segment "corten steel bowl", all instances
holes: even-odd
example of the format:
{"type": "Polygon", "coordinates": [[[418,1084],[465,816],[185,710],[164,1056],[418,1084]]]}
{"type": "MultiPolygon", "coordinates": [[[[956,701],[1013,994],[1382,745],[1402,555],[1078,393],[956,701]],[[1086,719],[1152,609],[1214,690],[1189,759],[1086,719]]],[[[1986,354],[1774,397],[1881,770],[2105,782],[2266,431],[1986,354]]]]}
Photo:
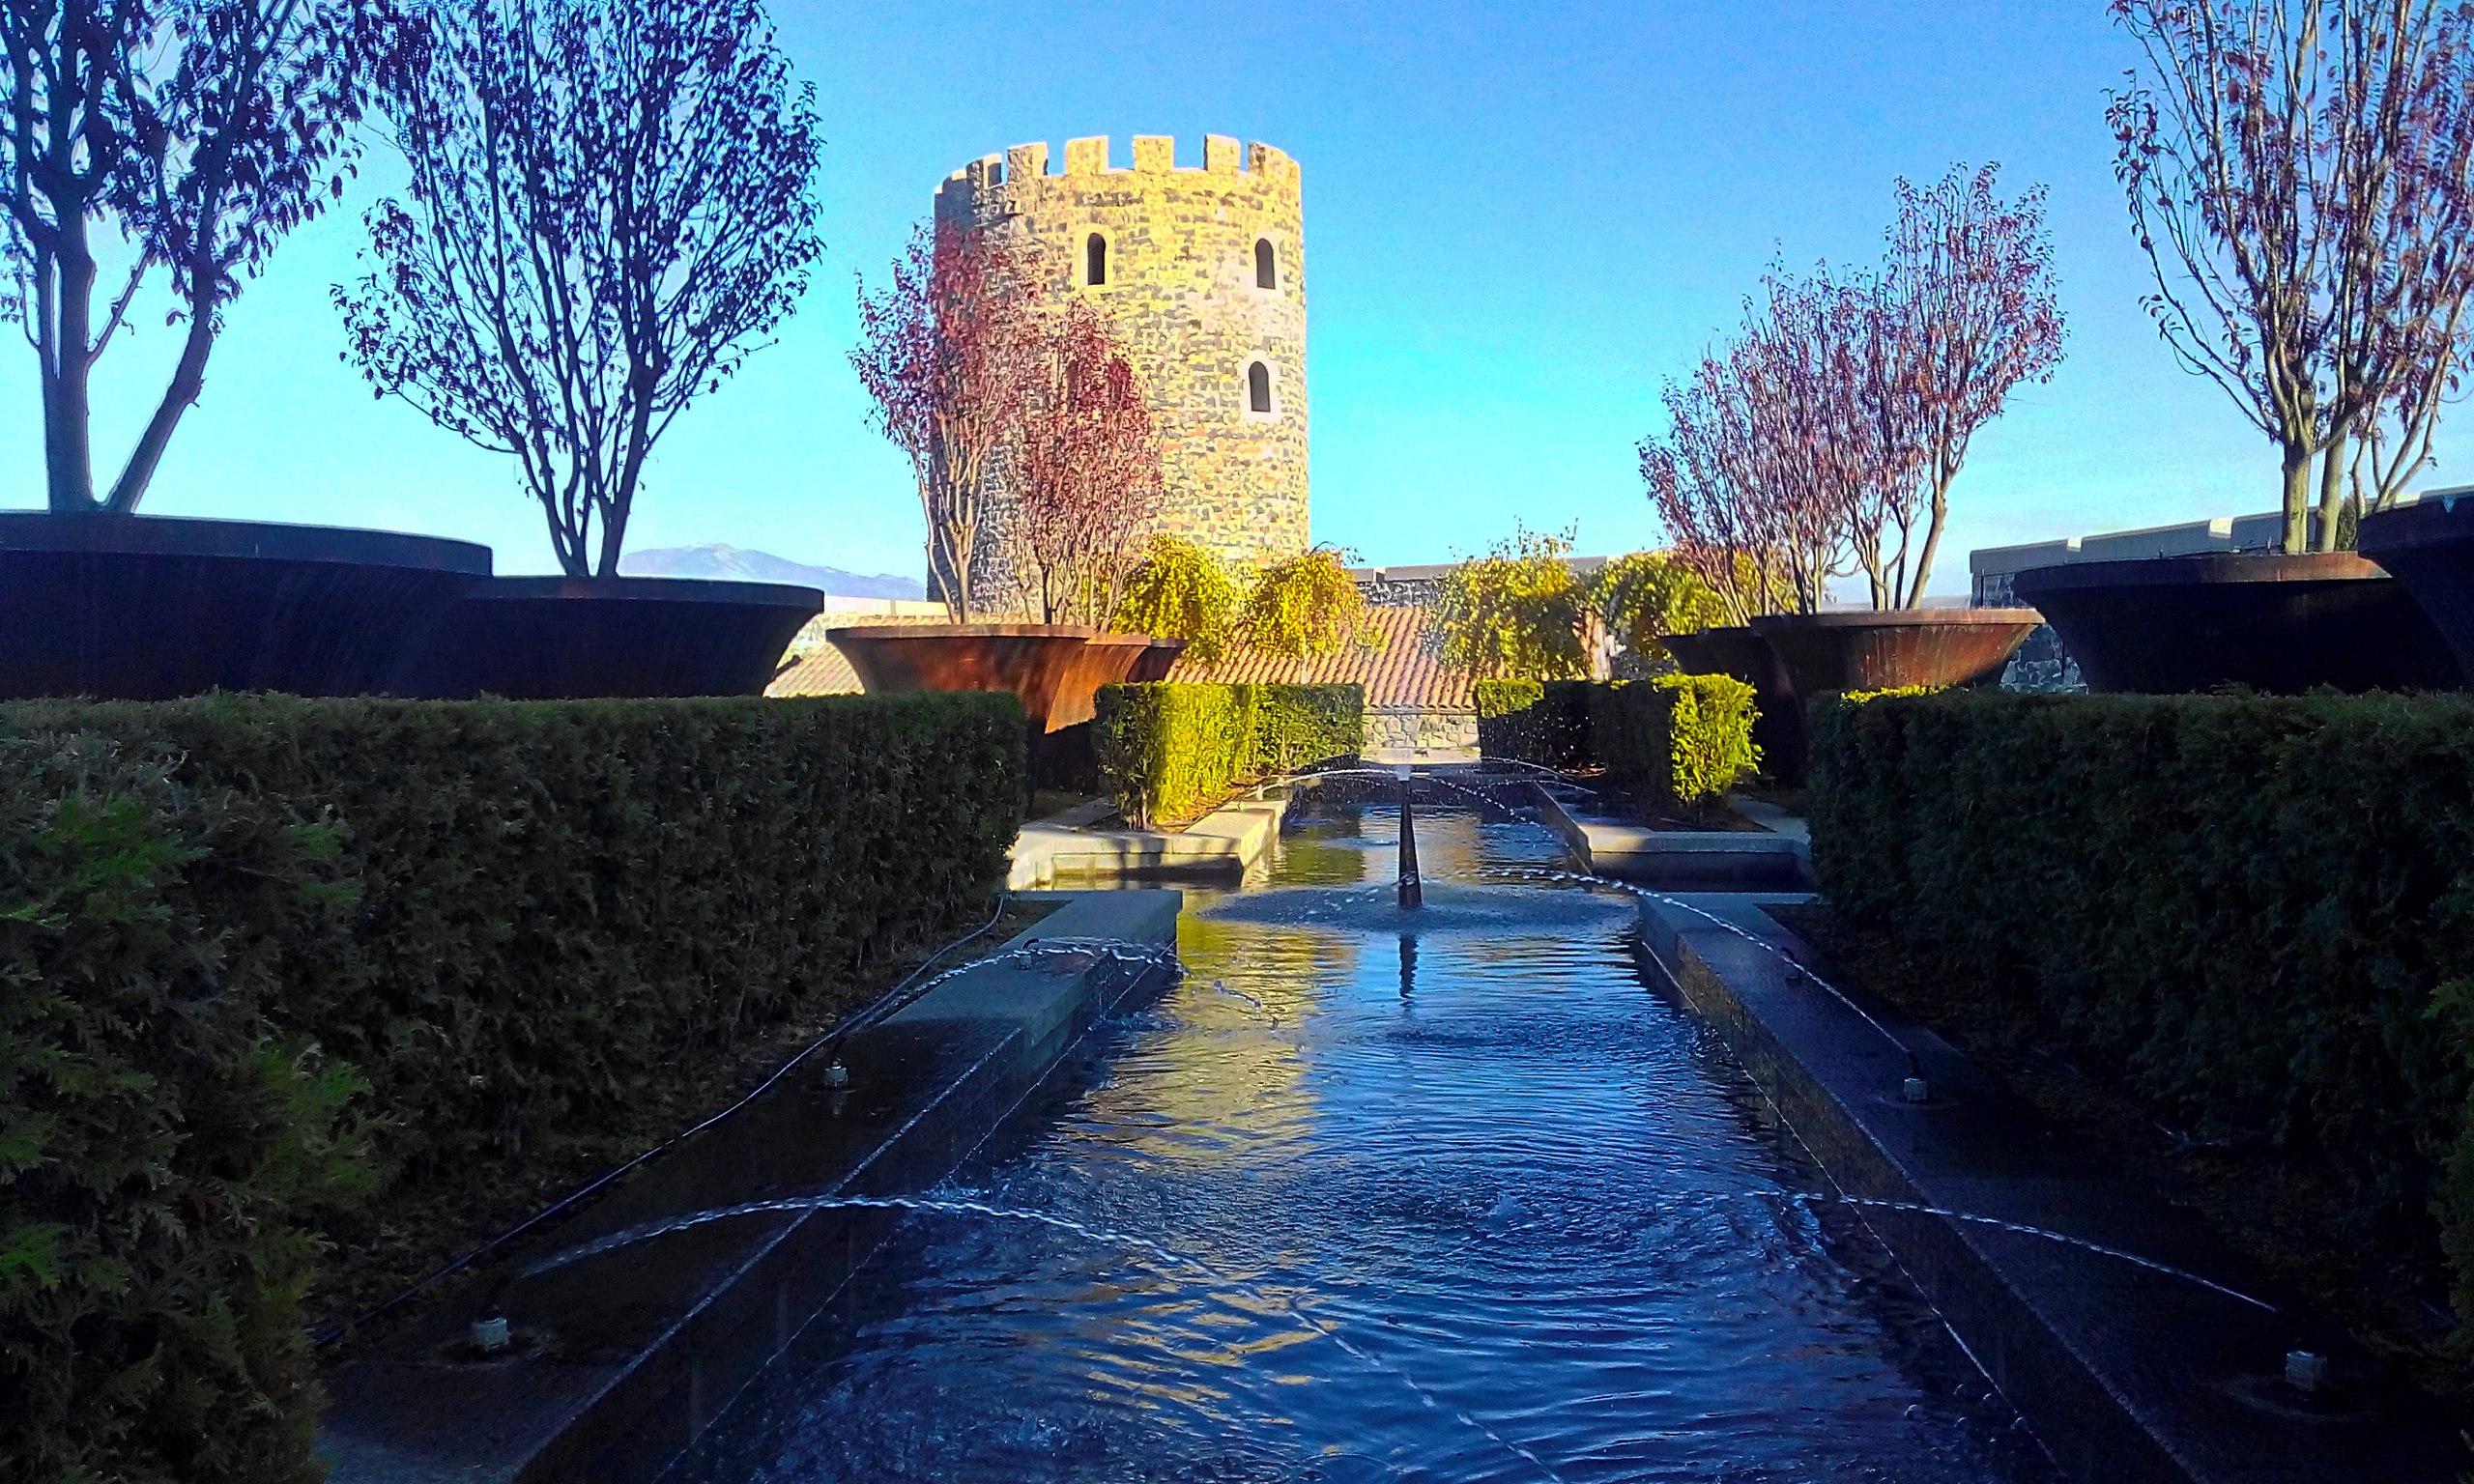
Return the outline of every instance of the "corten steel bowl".
{"type": "Polygon", "coordinates": [[[1050,733],[1096,718],[1096,692],[1104,685],[1122,682],[1143,683],[1164,680],[1185,646],[1183,641],[1163,641],[1144,635],[1099,633],[1091,637],[1067,679],[1055,695],[1046,728],[1050,733]]]}
{"type": "Polygon", "coordinates": [[[1100,685],[1122,680],[1146,680],[1164,677],[1183,643],[1142,636],[1105,634],[1090,627],[1020,623],[853,626],[829,629],[825,637],[849,658],[868,694],[929,691],[1010,691],[1018,695],[1037,731],[1053,732],[1094,719],[1094,698],[1100,685]]]}
{"type": "Polygon", "coordinates": [[[2400,582],[2449,645],[2463,677],[2474,678],[2474,498],[2446,496],[2365,516],[2359,529],[2359,552],[2400,582]]]}
{"type": "Polygon", "coordinates": [[[1768,616],[1753,620],[1753,630],[1769,642],[1786,671],[1795,696],[1804,700],[1827,693],[1920,687],[1935,689],[1967,687],[1999,681],[2011,655],[2044,620],[2036,611],[2025,609],[1930,609],[1884,612],[1858,611],[1768,616]]]}
{"type": "Polygon", "coordinates": [[[514,577],[477,582],[446,613],[427,642],[401,669],[396,689],[402,694],[442,699],[490,695],[514,699],[644,699],[762,695],[791,639],[824,605],[820,590],[796,585],[693,579],[514,577]]]}
{"type": "Polygon", "coordinates": [[[266,690],[311,696],[359,696],[383,689],[406,650],[492,568],[489,549],[466,542],[381,531],[135,515],[26,511],[0,513],[0,699],[62,697],[154,700],[222,690],[266,690]]]}
{"type": "Polygon", "coordinates": [[[2092,691],[2185,695],[2234,683],[2269,693],[2295,694],[2324,685],[2347,691],[2460,689],[2460,673],[2442,635],[2402,584],[2370,559],[2350,553],[2307,554],[2237,553],[2059,565],[2017,573],[2013,589],[2046,614],[2092,691]]]}

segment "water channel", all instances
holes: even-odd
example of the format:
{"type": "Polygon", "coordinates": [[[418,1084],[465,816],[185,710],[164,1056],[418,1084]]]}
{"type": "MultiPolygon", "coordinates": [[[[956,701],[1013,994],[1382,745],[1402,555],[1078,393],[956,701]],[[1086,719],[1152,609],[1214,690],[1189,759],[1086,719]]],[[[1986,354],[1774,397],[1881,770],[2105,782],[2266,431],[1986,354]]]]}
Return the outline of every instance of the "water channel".
{"type": "Polygon", "coordinates": [[[1335,803],[1291,820],[1267,875],[1239,893],[1190,892],[1179,942],[1188,976],[1163,999],[1094,1033],[1088,1061],[1037,1117],[906,1212],[885,1252],[668,1476],[677,1484],[815,1481],[1895,1481],[1899,1484],[2039,1484],[2052,1477],[2036,1446],[1858,1221],[1814,1197],[1827,1188],[1718,1042],[1641,964],[1633,903],[1619,894],[1538,883],[1564,853],[1541,827],[1467,809],[1418,809],[1426,907],[1405,920],[1394,902],[1397,809],[1335,803]]]}

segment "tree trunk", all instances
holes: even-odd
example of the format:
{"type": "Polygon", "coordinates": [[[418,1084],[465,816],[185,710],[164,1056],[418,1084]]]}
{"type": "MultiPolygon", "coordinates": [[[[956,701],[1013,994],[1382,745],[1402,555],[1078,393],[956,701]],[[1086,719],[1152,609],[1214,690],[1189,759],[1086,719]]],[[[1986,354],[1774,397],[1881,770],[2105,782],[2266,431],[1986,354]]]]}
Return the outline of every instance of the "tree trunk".
{"type": "Polygon", "coordinates": [[[82,513],[97,510],[91,446],[91,359],[89,352],[93,291],[98,268],[87,245],[86,219],[81,213],[65,218],[58,229],[59,244],[51,259],[53,300],[48,327],[48,363],[44,366],[46,468],[50,508],[57,513],[82,513]]]}
{"type": "Polygon", "coordinates": [[[183,414],[202,395],[204,372],[215,334],[210,294],[202,290],[191,306],[191,323],[173,377],[108,498],[106,508],[116,513],[132,513],[147,489],[183,414]]]}
{"type": "Polygon", "coordinates": [[[2283,471],[2283,502],[2284,531],[2280,549],[2287,554],[2301,555],[2310,551],[2309,531],[2311,451],[2307,444],[2288,440],[2284,446],[2283,471]]]}
{"type": "Polygon", "coordinates": [[[2325,554],[2338,551],[2345,488],[2345,465],[2349,440],[2345,429],[2340,428],[2334,434],[2322,453],[2322,467],[2317,508],[2318,528],[2316,533],[2315,549],[2325,554]]]}
{"type": "Polygon", "coordinates": [[[1914,570],[1907,607],[1913,609],[1921,607],[1945,526],[1948,503],[1948,491],[1957,476],[1955,470],[1936,480],[1931,500],[1927,534],[1914,570]]]}

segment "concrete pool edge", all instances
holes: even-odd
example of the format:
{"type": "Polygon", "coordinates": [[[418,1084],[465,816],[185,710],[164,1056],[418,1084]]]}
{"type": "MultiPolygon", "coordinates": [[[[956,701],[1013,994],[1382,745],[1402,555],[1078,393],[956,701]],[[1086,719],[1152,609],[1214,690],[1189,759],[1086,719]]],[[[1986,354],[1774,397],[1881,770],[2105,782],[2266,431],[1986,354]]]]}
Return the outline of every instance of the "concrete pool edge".
{"type": "MultiPolygon", "coordinates": [[[[533,1338],[503,1360],[457,1360],[451,1352],[462,1315],[437,1312],[384,1340],[331,1380],[333,1402],[319,1441],[333,1484],[430,1484],[434,1481],[648,1480],[662,1473],[832,1298],[885,1240],[898,1212],[828,1208],[718,1222],[696,1238],[684,1274],[663,1272],[633,1284],[622,1270],[599,1292],[554,1273],[533,1294],[518,1289],[504,1304],[521,1336],[613,1330],[565,1346],[533,1338]],[[591,1310],[596,1299],[624,1315],[617,1322],[591,1310]]],[[[842,1129],[820,1179],[791,1187],[876,1198],[912,1193],[940,1182],[1072,1061],[1070,1053],[1098,1019],[1168,983],[1173,966],[1134,964],[1103,956],[1004,961],[999,951],[844,1044],[863,1095],[875,1067],[915,1070],[887,1100],[884,1132],[842,1129]]],[[[819,1121],[810,1087],[794,1078],[652,1170],[678,1188],[667,1205],[675,1213],[729,1204],[734,1180],[748,1185],[736,1200],[768,1198],[777,1158],[763,1144],[786,1127],[819,1121]]],[[[1183,894],[1172,890],[1031,894],[1065,903],[1005,948],[1044,939],[1173,947],[1183,894]]],[[[610,1216],[580,1223],[590,1236],[665,1208],[659,1196],[619,1188],[610,1216]]],[[[513,1255],[503,1265],[519,1284],[528,1273],[513,1255]]]]}
{"type": "Polygon", "coordinates": [[[2336,1354],[2342,1374],[2359,1374],[2368,1364],[2307,1319],[2268,1313],[2204,1284],[2013,1228],[2029,1226],[2143,1256],[2256,1295],[2258,1281],[2192,1220],[2107,1170],[2002,1095],[1940,1037],[1875,1003],[1838,1001],[1771,950],[1828,973],[1811,950],[1761,909],[1765,903],[1809,899],[1781,892],[1642,901],[1644,951],[1658,972],[1719,1035],[1844,1195],[1935,1210],[1856,1209],[2072,1480],[2234,1484],[2455,1481],[2461,1458],[2435,1410],[2370,1386],[2316,1410],[2285,1395],[2276,1377],[2285,1349],[2300,1345],[2336,1354]],[[1900,1089],[1912,1071],[1924,1076],[1932,1096],[1922,1106],[1905,1103],[1900,1089]]]}

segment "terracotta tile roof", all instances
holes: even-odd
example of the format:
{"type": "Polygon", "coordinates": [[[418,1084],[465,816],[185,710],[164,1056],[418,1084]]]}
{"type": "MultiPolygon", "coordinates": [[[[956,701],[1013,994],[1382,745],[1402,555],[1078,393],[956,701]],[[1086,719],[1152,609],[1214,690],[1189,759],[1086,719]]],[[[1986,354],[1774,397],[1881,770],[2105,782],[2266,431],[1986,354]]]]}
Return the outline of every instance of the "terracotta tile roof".
{"type": "MultiPolygon", "coordinates": [[[[1368,607],[1368,626],[1379,642],[1369,646],[1351,644],[1332,655],[1293,662],[1236,647],[1214,668],[1180,658],[1169,677],[1172,681],[1233,683],[1360,683],[1366,687],[1369,708],[1465,711],[1475,708],[1470,676],[1441,665],[1425,609],[1410,607],[1368,607]]],[[[768,687],[767,695],[782,697],[857,694],[862,688],[855,672],[839,649],[826,642],[784,670],[768,687]]],[[[944,622],[940,615],[831,615],[836,623],[906,624],[944,622]]]]}
{"type": "Polygon", "coordinates": [[[1207,668],[1182,657],[1170,673],[1170,680],[1234,683],[1360,683],[1366,687],[1367,707],[1380,709],[1468,710],[1475,708],[1470,676],[1443,667],[1426,610],[1416,607],[1368,607],[1369,626],[1380,642],[1371,647],[1350,644],[1332,655],[1292,662],[1243,648],[1232,649],[1218,666],[1207,668]]]}

